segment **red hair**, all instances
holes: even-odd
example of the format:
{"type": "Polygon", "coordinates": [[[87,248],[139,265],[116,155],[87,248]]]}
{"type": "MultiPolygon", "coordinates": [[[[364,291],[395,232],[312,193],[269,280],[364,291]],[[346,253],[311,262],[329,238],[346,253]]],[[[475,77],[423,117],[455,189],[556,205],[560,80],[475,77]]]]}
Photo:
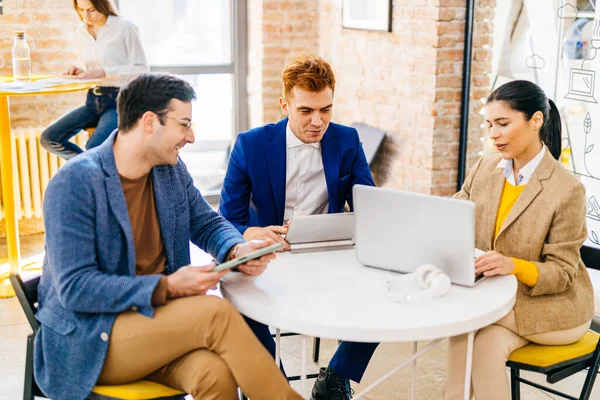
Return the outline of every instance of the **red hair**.
{"type": "Polygon", "coordinates": [[[335,79],[333,71],[331,67],[326,61],[319,57],[313,56],[300,56],[286,66],[282,74],[283,86],[283,97],[287,99],[294,87],[313,92],[319,92],[329,87],[334,93],[335,83],[335,79]]]}

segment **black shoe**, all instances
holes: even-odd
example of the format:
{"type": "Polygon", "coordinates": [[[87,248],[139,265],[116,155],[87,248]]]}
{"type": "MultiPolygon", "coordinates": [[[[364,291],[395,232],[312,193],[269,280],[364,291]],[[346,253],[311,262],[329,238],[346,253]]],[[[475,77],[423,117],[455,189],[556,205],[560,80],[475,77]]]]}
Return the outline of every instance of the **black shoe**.
{"type": "Polygon", "coordinates": [[[321,368],[318,376],[312,390],[310,400],[347,400],[351,399],[354,392],[350,385],[349,379],[345,378],[328,367],[326,368],[321,368]]]}

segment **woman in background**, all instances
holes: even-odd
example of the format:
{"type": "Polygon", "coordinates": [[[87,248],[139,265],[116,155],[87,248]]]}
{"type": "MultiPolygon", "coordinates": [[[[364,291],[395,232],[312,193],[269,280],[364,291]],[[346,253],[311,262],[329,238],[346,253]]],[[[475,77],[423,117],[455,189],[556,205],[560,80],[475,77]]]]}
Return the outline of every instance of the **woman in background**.
{"type": "Polygon", "coordinates": [[[77,29],[78,39],[82,42],[81,65],[70,67],[66,73],[78,79],[101,79],[98,86],[88,91],[85,106],[76,109],[63,116],[48,127],[41,136],[41,144],[48,151],[67,160],[84,151],[79,147],[68,140],[85,128],[95,128],[86,145],[86,150],[101,144],[117,126],[116,100],[120,87],[136,76],[149,71],[149,69],[137,29],[134,24],[118,16],[116,9],[111,0],[73,0],[74,7],[81,21],[77,29]]]}
{"type": "MultiPolygon", "coordinates": [[[[587,236],[585,189],[575,176],[556,161],[561,151],[561,122],[559,113],[554,103],[548,99],[540,87],[528,81],[513,81],[500,87],[489,96],[486,108],[491,137],[499,154],[482,157],[473,168],[456,198],[474,201],[476,208],[476,247],[487,252],[475,260],[476,273],[491,277],[497,275],[515,275],[518,281],[516,304],[509,314],[495,323],[478,331],[474,339],[472,378],[472,391],[477,399],[496,400],[509,400],[511,396],[505,365],[511,352],[532,342],[544,345],[568,345],[585,336],[593,316],[594,300],[592,286],[585,266],[581,260],[579,250],[587,236]]],[[[444,399],[463,399],[467,335],[450,338],[447,379],[444,389],[444,399]]]]}

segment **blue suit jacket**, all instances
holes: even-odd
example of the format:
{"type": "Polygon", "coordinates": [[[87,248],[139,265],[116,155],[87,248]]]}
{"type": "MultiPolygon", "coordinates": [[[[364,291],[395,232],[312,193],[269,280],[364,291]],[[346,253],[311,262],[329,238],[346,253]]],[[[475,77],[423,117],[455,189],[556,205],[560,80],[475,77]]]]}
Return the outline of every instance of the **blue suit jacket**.
{"type": "MultiPolygon", "coordinates": [[[[36,317],[41,324],[34,343],[34,369],[36,381],[45,394],[56,400],[67,399],[80,400],[87,397],[99,377],[109,343],[103,333],[110,335],[113,324],[118,314],[136,307],[140,313],[148,317],[153,317],[152,295],[161,275],[136,276],[136,255],[129,216],[113,152],[114,132],[102,145],[69,161],[51,181],[47,189],[44,205],[44,215],[46,231],[46,254],[39,290],[39,307],[36,317]]],[[[157,166],[151,170],[158,217],[167,260],[167,274],[190,263],[189,240],[222,261],[231,247],[244,239],[227,221],[212,210],[195,187],[185,165],[180,161],[176,166],[157,166]]]]}
{"type": "MultiPolygon", "coordinates": [[[[285,211],[286,183],[286,126],[289,119],[285,118],[276,124],[271,124],[240,133],[237,138],[230,159],[221,194],[219,212],[242,233],[250,226],[282,225],[285,211]]],[[[321,142],[322,157],[329,198],[329,213],[343,212],[346,201],[353,210],[352,187],[356,184],[360,184],[374,186],[374,182],[356,129],[331,122],[321,142]]]]}

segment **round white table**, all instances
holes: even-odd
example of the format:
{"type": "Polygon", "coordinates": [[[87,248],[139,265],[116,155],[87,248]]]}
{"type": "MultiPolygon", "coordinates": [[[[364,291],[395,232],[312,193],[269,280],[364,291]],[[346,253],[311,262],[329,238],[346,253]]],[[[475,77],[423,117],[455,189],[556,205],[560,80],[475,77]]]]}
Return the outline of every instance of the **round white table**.
{"type": "MultiPolygon", "coordinates": [[[[399,277],[398,273],[363,266],[356,259],[354,250],[346,250],[298,254],[280,253],[260,277],[250,277],[237,273],[230,273],[223,280],[220,291],[243,315],[270,326],[299,333],[303,335],[359,342],[413,342],[414,353],[412,357],[377,381],[354,398],[359,398],[410,362],[413,366],[413,396],[415,375],[415,360],[444,338],[469,333],[465,388],[470,388],[472,344],[475,331],[493,323],[507,314],[513,308],[516,298],[517,281],[513,276],[494,277],[483,281],[475,287],[471,288],[453,285],[445,296],[420,304],[393,303],[386,295],[385,281],[399,277]],[[416,352],[416,341],[433,340],[425,347],[416,352]]],[[[302,376],[305,376],[305,357],[303,357],[302,376]]],[[[303,340],[303,350],[306,350],[306,340],[303,340]]]]}

